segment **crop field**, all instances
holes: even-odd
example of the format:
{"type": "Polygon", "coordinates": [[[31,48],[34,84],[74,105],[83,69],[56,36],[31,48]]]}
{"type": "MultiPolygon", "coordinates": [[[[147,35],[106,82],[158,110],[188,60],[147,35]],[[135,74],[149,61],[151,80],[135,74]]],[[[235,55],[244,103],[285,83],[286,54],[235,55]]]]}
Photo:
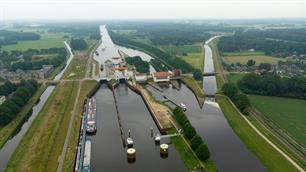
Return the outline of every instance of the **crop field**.
{"type": "Polygon", "coordinates": [[[42,49],[53,48],[57,48],[64,47],[64,43],[63,42],[65,41],[64,34],[58,33],[43,33],[42,35],[41,33],[41,38],[38,40],[24,41],[20,41],[16,44],[8,45],[3,46],[3,50],[9,51],[16,50],[24,51],[31,48],[32,49],[42,49]]]}
{"type": "Polygon", "coordinates": [[[264,115],[274,122],[276,124],[286,131],[292,136],[299,142],[305,145],[306,143],[306,114],[305,116],[306,108],[306,100],[295,99],[287,98],[274,97],[264,96],[252,95],[248,95],[249,98],[252,105],[257,109],[264,115]]]}
{"type": "Polygon", "coordinates": [[[278,58],[269,56],[261,55],[236,55],[234,56],[222,56],[222,59],[225,63],[230,64],[234,64],[238,63],[238,62],[242,64],[246,64],[248,60],[252,60],[256,61],[256,64],[254,65],[259,65],[260,63],[264,63],[277,64],[279,60],[280,61],[285,61],[285,59],[283,58],[278,58]]]}
{"type": "Polygon", "coordinates": [[[260,51],[256,51],[252,52],[248,51],[243,51],[241,52],[224,52],[220,55],[225,56],[257,56],[261,55],[261,56],[265,55],[264,52],[260,51]]]}

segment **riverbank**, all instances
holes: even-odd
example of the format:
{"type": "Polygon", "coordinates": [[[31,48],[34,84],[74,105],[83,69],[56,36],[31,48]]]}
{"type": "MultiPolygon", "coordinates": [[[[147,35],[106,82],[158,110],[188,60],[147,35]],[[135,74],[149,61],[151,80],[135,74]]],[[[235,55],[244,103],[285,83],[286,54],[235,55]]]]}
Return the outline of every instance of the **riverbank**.
{"type": "Polygon", "coordinates": [[[75,101],[75,96],[80,83],[71,81],[72,82],[65,82],[59,83],[52,93],[48,99],[46,103],[36,118],[16,149],[8,163],[6,171],[52,171],[57,168],[58,162],[58,158],[61,152],[65,138],[65,134],[67,131],[68,125],[72,110],[73,106],[71,102],[75,101]]]}
{"type": "Polygon", "coordinates": [[[270,171],[298,171],[290,162],[273,147],[256,132],[243,118],[242,115],[228,98],[222,95],[217,95],[216,99],[219,104],[224,115],[229,123],[231,127],[244,143],[261,161],[266,167],[270,171]]]}
{"type": "Polygon", "coordinates": [[[186,76],[182,77],[182,80],[185,84],[194,94],[197,99],[198,102],[200,107],[202,108],[203,105],[205,100],[205,94],[203,89],[201,89],[199,85],[192,77],[191,77],[186,76]]]}
{"type": "Polygon", "coordinates": [[[28,116],[29,113],[31,113],[31,110],[35,104],[39,101],[40,97],[44,91],[45,91],[46,87],[45,85],[41,85],[39,89],[36,92],[30,99],[26,104],[27,105],[23,106],[21,110],[18,114],[14,120],[4,127],[0,128],[0,148],[2,148],[5,144],[14,134],[21,126],[23,122],[28,116]]]}

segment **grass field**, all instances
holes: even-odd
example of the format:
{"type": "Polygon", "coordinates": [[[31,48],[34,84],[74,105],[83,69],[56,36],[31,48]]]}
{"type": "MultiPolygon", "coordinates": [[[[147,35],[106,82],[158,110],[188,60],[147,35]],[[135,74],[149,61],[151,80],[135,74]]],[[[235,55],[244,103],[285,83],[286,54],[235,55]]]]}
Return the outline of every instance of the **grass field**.
{"type": "Polygon", "coordinates": [[[238,111],[233,106],[230,102],[228,98],[218,95],[217,100],[228,122],[235,132],[249,149],[253,152],[266,167],[268,171],[273,172],[280,172],[282,171],[287,172],[287,171],[294,172],[298,170],[271,146],[250,127],[247,123],[240,115],[238,111]]]}
{"type": "Polygon", "coordinates": [[[225,56],[252,56],[265,55],[265,53],[261,51],[249,52],[251,51],[244,51],[240,52],[224,52],[220,55],[225,56]]]}
{"type": "Polygon", "coordinates": [[[306,100],[303,100],[287,98],[274,97],[254,95],[248,95],[252,105],[262,113],[276,124],[286,131],[292,136],[299,142],[306,145],[306,108],[306,100]]]}
{"type": "Polygon", "coordinates": [[[192,45],[176,46],[160,46],[160,48],[167,52],[167,53],[175,55],[182,59],[194,67],[203,71],[204,59],[204,51],[203,47],[201,43],[197,43],[192,45]],[[183,57],[183,53],[187,53],[187,55],[183,57]]]}
{"type": "Polygon", "coordinates": [[[63,168],[63,172],[70,172],[74,170],[74,162],[76,154],[76,152],[75,148],[76,148],[78,143],[79,127],[80,127],[83,104],[85,98],[90,91],[98,84],[100,84],[96,81],[93,80],[89,81],[85,81],[82,83],[80,95],[77,106],[77,114],[76,118],[74,118],[71,135],[67,149],[66,155],[65,156],[63,168]]]}
{"type": "Polygon", "coordinates": [[[19,41],[18,44],[8,45],[3,46],[3,48],[1,49],[8,51],[15,50],[19,50],[23,51],[31,48],[32,49],[44,49],[51,48],[56,47],[54,48],[64,47],[64,43],[63,43],[65,39],[64,36],[64,34],[60,33],[43,33],[42,32],[41,37],[39,40],[23,41],[19,41]]]}
{"type": "Polygon", "coordinates": [[[22,124],[23,119],[27,117],[27,115],[31,110],[32,108],[36,103],[39,99],[41,95],[44,91],[46,88],[46,86],[42,85],[30,99],[26,104],[27,105],[23,106],[21,110],[18,114],[14,120],[7,125],[1,128],[0,129],[0,148],[2,148],[6,142],[10,139],[12,135],[18,128],[20,124],[22,124]]]}
{"type": "Polygon", "coordinates": [[[228,80],[231,84],[232,83],[236,85],[238,81],[246,75],[247,74],[242,73],[238,74],[231,73],[227,75],[228,80]]]}
{"type": "Polygon", "coordinates": [[[62,82],[64,83],[59,83],[36,118],[29,129],[16,149],[8,163],[6,171],[10,172],[11,171],[53,171],[57,168],[58,164],[58,158],[62,150],[68,126],[69,121],[73,107],[77,91],[79,84],[76,82],[62,82]]]}
{"type": "Polygon", "coordinates": [[[248,60],[252,60],[256,61],[256,64],[254,65],[259,65],[260,63],[264,63],[277,64],[279,60],[280,61],[285,61],[285,59],[283,58],[278,58],[269,56],[261,55],[237,55],[233,56],[222,56],[222,59],[225,63],[230,64],[235,64],[239,62],[242,64],[246,64],[248,60]]]}

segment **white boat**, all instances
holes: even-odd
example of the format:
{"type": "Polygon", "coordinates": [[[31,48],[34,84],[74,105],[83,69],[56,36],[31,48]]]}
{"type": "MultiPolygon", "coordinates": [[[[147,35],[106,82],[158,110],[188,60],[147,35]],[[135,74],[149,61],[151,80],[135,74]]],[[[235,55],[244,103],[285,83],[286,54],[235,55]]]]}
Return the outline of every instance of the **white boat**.
{"type": "Polygon", "coordinates": [[[91,154],[91,142],[90,140],[86,140],[85,145],[84,153],[83,166],[82,172],[90,172],[90,168],[91,154]]]}
{"type": "Polygon", "coordinates": [[[182,103],[181,102],[180,106],[184,112],[185,110],[186,112],[187,108],[186,105],[182,103]]]}

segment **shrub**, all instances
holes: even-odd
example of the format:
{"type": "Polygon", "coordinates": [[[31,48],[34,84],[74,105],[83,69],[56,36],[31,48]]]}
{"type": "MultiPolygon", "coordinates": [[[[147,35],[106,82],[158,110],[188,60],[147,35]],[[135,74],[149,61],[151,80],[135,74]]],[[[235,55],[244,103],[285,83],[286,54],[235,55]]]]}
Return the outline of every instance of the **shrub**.
{"type": "Polygon", "coordinates": [[[185,124],[183,128],[184,130],[184,134],[186,138],[190,140],[192,138],[196,135],[196,131],[192,125],[191,127],[191,125],[189,122],[185,124]]]}
{"type": "Polygon", "coordinates": [[[202,144],[203,144],[203,140],[202,139],[199,135],[195,135],[191,140],[191,147],[194,151],[195,150],[202,144]]]}
{"type": "Polygon", "coordinates": [[[203,144],[201,144],[196,150],[196,154],[200,160],[201,160],[205,161],[209,159],[210,155],[209,149],[208,149],[207,145],[203,144]]]}

